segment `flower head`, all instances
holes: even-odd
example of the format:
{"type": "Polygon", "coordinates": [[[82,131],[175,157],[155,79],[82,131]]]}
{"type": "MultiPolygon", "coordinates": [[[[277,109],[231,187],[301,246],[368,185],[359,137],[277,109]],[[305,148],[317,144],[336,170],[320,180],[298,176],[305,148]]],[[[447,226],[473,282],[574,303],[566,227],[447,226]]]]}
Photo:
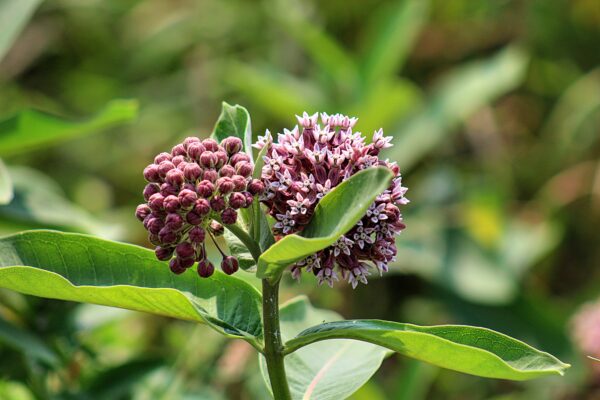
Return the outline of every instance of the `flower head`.
{"type": "MultiPolygon", "coordinates": [[[[163,152],[156,156],[153,163],[144,169],[144,177],[148,182],[143,192],[146,203],[139,205],[136,210],[136,216],[144,225],[149,234],[149,240],[156,246],[155,253],[157,258],[162,261],[170,261],[169,266],[174,273],[180,274],[198,262],[198,273],[202,278],[212,275],[215,266],[206,259],[205,242],[206,237],[218,236],[223,233],[223,224],[234,224],[237,219],[237,209],[249,207],[254,196],[263,193],[264,184],[251,178],[253,167],[249,157],[241,151],[243,147],[241,139],[234,137],[225,138],[220,144],[212,139],[201,140],[195,137],[188,137],[182,143],[175,145],[170,153],[163,152]]],[[[225,256],[221,267],[228,275],[237,271],[238,261],[232,256],[225,256]]]]}
{"type": "Polygon", "coordinates": [[[404,196],[408,188],[403,187],[398,167],[395,163],[379,159],[380,151],[391,146],[391,137],[384,137],[381,129],[374,132],[372,144],[366,144],[361,132],[352,132],[358,119],[338,114],[321,114],[321,124],[318,123],[318,114],[304,114],[297,117],[298,126],[277,135],[277,141],[273,142],[272,135],[268,131],[255,146],[259,148],[269,147],[266,153],[261,177],[265,190],[260,199],[268,208],[268,212],[276,221],[273,227],[275,234],[280,236],[301,232],[309,222],[319,201],[330,191],[350,176],[364,169],[375,166],[387,166],[395,175],[390,187],[377,197],[363,218],[348,232],[340,237],[333,245],[294,264],[291,269],[293,277],[300,278],[302,271],[315,274],[321,284],[325,282],[330,285],[341,278],[349,282],[354,289],[359,282],[366,283],[372,269],[380,273],[388,271],[388,264],[394,260],[396,255],[395,238],[404,228],[400,208],[409,202],[404,196]]]}

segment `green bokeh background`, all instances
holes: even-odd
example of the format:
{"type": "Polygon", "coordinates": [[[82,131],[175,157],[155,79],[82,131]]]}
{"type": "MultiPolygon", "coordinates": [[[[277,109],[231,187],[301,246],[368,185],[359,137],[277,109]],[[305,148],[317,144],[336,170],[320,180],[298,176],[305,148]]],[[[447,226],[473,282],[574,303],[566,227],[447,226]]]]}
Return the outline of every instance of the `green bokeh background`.
{"type": "MultiPolygon", "coordinates": [[[[116,99],[137,99],[139,112],[134,121],[70,140],[2,157],[17,190],[13,202],[0,208],[0,233],[43,227],[88,233],[148,246],[143,229],[132,214],[144,184],[141,172],[157,153],[167,149],[188,135],[208,136],[224,101],[245,105],[251,113],[254,135],[292,127],[299,112],[341,112],[359,117],[357,128],[368,136],[379,127],[394,138],[395,147],[386,155],[400,164],[411,203],[404,212],[407,229],[398,240],[399,256],[390,273],[354,290],[342,284],[331,290],[307,276],[299,284],[286,279],[282,293],[284,300],[305,292],[316,306],[335,309],[347,318],[378,318],[420,324],[462,323],[484,326],[515,336],[574,365],[565,376],[522,383],[488,380],[443,370],[397,356],[386,359],[380,372],[351,399],[593,399],[600,396],[600,378],[591,372],[591,363],[571,341],[571,319],[581,305],[600,297],[600,3],[596,0],[406,0],[402,1],[302,0],[42,0],[0,62],[0,121],[30,107],[76,122],[90,118],[116,99]]],[[[2,290],[0,294],[0,399],[267,399],[253,350],[243,342],[227,341],[206,327],[118,310],[31,298],[2,290]],[[61,354],[60,366],[50,367],[31,358],[26,351],[26,335],[33,335],[61,354]]],[[[0,17],[7,17],[10,0],[0,0],[0,17]]]]}

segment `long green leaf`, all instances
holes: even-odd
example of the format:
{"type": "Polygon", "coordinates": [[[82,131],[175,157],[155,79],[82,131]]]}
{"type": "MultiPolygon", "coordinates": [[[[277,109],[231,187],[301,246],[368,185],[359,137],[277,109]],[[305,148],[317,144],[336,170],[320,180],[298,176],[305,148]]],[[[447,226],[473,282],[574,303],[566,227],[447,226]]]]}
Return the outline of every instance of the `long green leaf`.
{"type": "Polygon", "coordinates": [[[240,138],[244,145],[244,151],[252,158],[252,132],[250,116],[248,112],[243,106],[237,105],[233,106],[223,101],[222,106],[222,111],[214,127],[212,134],[213,138],[219,142],[230,136],[234,136],[240,138]]]}
{"type": "Polygon", "coordinates": [[[377,320],[349,320],[318,325],[304,331],[285,344],[288,353],[320,340],[343,338],[361,340],[388,348],[401,354],[445,368],[483,377],[514,380],[526,380],[549,375],[564,375],[564,370],[570,366],[562,362],[548,353],[542,352],[522,342],[499,333],[483,328],[453,325],[427,327],[377,320]]]}
{"type": "Polygon", "coordinates": [[[386,7],[382,7],[381,11],[368,22],[373,26],[370,31],[376,31],[369,35],[369,51],[365,56],[363,68],[366,82],[370,83],[377,79],[387,79],[401,67],[426,19],[428,7],[428,0],[406,0],[393,3],[386,7]]]}
{"type": "Polygon", "coordinates": [[[2,0],[0,3],[0,62],[13,43],[30,18],[33,14],[35,10],[41,2],[41,0],[2,0]]]}
{"type": "MultiPolygon", "coordinates": [[[[344,339],[312,344],[296,351],[285,358],[286,373],[293,399],[302,400],[316,399],[321,400],[337,400],[346,398],[367,382],[380,366],[388,350],[377,345],[344,339]]],[[[287,340],[292,338],[308,327],[327,321],[336,321],[342,319],[336,312],[314,308],[305,296],[299,296],[282,305],[280,311],[282,340],[287,340]]],[[[268,375],[264,363],[264,358],[260,357],[263,378],[268,382],[268,375]]]]}
{"type": "Polygon", "coordinates": [[[376,167],[364,170],[352,176],[323,197],[317,206],[310,222],[302,232],[302,236],[295,234],[289,235],[278,241],[262,254],[259,259],[257,275],[260,278],[267,278],[271,280],[277,280],[285,268],[291,264],[331,245],[342,235],[350,230],[365,214],[368,208],[379,194],[383,192],[389,185],[393,176],[392,172],[386,167],[376,167]]]}
{"type": "Polygon", "coordinates": [[[429,104],[417,115],[409,121],[398,133],[394,134],[394,146],[385,151],[383,155],[397,161],[400,168],[404,170],[411,167],[430,151],[448,139],[448,135],[459,124],[480,108],[491,102],[516,87],[523,79],[528,58],[521,49],[513,47],[508,47],[487,60],[475,62],[448,74],[441,84],[433,91],[429,104]]]}
{"type": "Polygon", "coordinates": [[[239,279],[217,272],[210,279],[201,279],[192,269],[178,276],[171,273],[166,263],[156,260],[152,251],[136,246],[103,240],[85,235],[64,233],[53,231],[29,231],[0,239],[0,286],[30,295],[117,307],[156,314],[180,319],[206,323],[223,334],[243,338],[255,344],[262,334],[260,311],[260,295],[258,291],[239,279]]]}
{"type": "Polygon", "coordinates": [[[9,204],[13,198],[14,194],[12,181],[7,169],[5,165],[0,158],[0,205],[9,204]]]}
{"type": "Polygon", "coordinates": [[[0,155],[11,155],[54,144],[54,143],[97,132],[134,119],[137,115],[138,103],[133,100],[113,100],[103,110],[90,119],[80,122],[72,122],[41,112],[33,110],[24,110],[9,118],[0,122],[0,155]]]}

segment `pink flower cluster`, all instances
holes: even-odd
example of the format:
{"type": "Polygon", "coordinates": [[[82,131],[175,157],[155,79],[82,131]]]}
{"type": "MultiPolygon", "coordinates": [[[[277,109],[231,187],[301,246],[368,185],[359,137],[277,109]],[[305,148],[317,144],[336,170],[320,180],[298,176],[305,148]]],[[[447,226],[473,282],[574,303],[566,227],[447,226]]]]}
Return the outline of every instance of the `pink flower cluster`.
{"type": "Polygon", "coordinates": [[[260,199],[268,208],[268,212],[276,221],[274,229],[276,235],[285,235],[301,232],[309,222],[320,199],[344,180],[361,170],[375,166],[386,166],[396,175],[392,183],[370,206],[365,216],[333,245],[299,262],[292,266],[292,275],[299,280],[302,270],[317,275],[320,284],[326,282],[330,287],[340,276],[355,288],[359,281],[366,284],[370,268],[374,267],[380,273],[388,271],[388,264],[394,260],[396,255],[395,236],[405,228],[399,208],[409,202],[404,196],[408,188],[403,187],[398,167],[395,163],[379,159],[380,150],[391,146],[391,137],[384,137],[382,129],[374,133],[372,143],[366,144],[362,133],[351,131],[358,119],[338,114],[333,115],[321,114],[322,125],[318,123],[318,114],[310,115],[304,113],[302,117],[297,117],[300,127],[296,126],[291,130],[284,129],[275,142],[268,131],[254,146],[260,149],[269,145],[261,177],[266,189],[260,199]]]}
{"type": "MultiPolygon", "coordinates": [[[[572,332],[573,341],[584,355],[600,358],[600,299],[594,303],[589,303],[582,306],[572,320],[572,332]]],[[[595,373],[600,379],[600,362],[594,361],[590,363],[595,373]]]]}
{"type": "MultiPolygon", "coordinates": [[[[180,274],[198,262],[197,271],[202,278],[213,275],[214,267],[206,257],[205,240],[207,236],[217,236],[223,234],[224,227],[220,224],[235,224],[237,219],[237,209],[247,207],[252,203],[254,196],[260,194],[264,188],[263,182],[251,178],[253,167],[250,157],[242,151],[242,141],[236,137],[228,137],[219,144],[213,139],[201,140],[195,137],[188,137],[182,143],[175,145],[170,153],[163,152],[156,156],[153,163],[144,169],[144,176],[148,183],[143,192],[146,203],[139,205],[136,210],[136,215],[149,233],[149,240],[156,246],[155,253],[158,259],[164,261],[170,260],[170,268],[175,274],[180,274]]],[[[229,275],[238,270],[237,258],[223,254],[221,269],[229,275]]]]}

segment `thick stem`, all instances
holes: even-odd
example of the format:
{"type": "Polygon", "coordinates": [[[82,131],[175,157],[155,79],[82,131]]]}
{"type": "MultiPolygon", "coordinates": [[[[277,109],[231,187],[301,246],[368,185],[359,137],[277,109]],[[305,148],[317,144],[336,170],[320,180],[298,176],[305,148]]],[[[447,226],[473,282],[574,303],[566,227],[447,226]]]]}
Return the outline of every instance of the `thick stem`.
{"type": "Polygon", "coordinates": [[[290,400],[291,397],[286,377],[284,362],[283,347],[281,339],[279,317],[278,293],[279,289],[279,280],[273,284],[269,283],[266,279],[262,279],[264,342],[265,340],[264,353],[265,357],[272,390],[275,400],[290,400]]]}
{"type": "Polygon", "coordinates": [[[225,227],[239,239],[247,248],[250,252],[255,261],[257,261],[261,254],[261,250],[258,244],[250,237],[246,231],[237,224],[230,225],[225,225],[225,227]]]}

